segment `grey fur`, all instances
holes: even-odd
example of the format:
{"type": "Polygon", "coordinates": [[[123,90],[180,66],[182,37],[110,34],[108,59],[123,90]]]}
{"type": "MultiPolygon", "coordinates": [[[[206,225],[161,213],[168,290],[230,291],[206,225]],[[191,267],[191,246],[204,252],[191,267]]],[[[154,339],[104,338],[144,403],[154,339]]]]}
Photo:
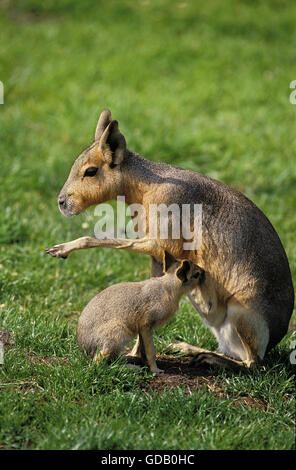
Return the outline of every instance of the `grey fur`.
{"type": "Polygon", "coordinates": [[[175,260],[166,266],[167,270],[163,276],[140,282],[133,282],[116,284],[109,287],[94,297],[84,309],[79,319],[77,331],[78,344],[83,351],[97,359],[103,358],[113,358],[119,355],[126,344],[139,333],[143,341],[142,359],[148,362],[151,372],[160,372],[156,365],[154,348],[152,336],[152,330],[160,326],[171,318],[178,308],[180,297],[184,294],[189,292],[199,284],[203,270],[187,261],[179,262],[175,260]]]}

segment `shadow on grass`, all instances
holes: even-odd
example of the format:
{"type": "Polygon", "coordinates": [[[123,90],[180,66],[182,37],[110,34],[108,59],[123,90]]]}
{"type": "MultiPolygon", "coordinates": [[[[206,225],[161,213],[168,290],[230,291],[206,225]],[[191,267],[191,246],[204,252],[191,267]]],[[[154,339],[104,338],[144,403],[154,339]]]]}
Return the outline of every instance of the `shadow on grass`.
{"type": "MultiPolygon", "coordinates": [[[[205,366],[192,367],[189,364],[193,356],[187,356],[157,355],[156,358],[158,367],[164,372],[151,376],[143,382],[141,388],[147,391],[160,391],[177,387],[185,387],[185,391],[189,394],[198,388],[206,386],[210,390],[219,394],[224,393],[220,385],[218,385],[218,376],[221,376],[221,368],[205,366]]],[[[139,366],[141,363],[139,359],[133,358],[127,356],[128,362],[139,366]]],[[[223,372],[226,376],[234,374],[232,371],[227,371],[223,369],[223,372]]]]}
{"type": "MultiPolygon", "coordinates": [[[[210,392],[222,398],[232,398],[226,391],[225,386],[230,379],[242,378],[261,381],[265,376],[267,372],[277,375],[284,372],[287,378],[294,376],[295,372],[295,367],[289,362],[289,351],[277,348],[268,353],[262,364],[256,364],[252,369],[230,370],[216,366],[201,365],[197,367],[188,366],[193,356],[171,356],[167,355],[157,356],[157,366],[165,372],[153,376],[143,382],[141,388],[149,393],[159,392],[177,387],[181,387],[185,389],[185,393],[189,395],[200,388],[205,388],[210,392]]],[[[238,401],[250,406],[258,406],[265,409],[267,405],[263,400],[258,400],[255,398],[240,396],[238,401]]],[[[129,362],[139,363],[133,357],[129,362]]],[[[236,394],[233,398],[237,398],[236,394]]]]}

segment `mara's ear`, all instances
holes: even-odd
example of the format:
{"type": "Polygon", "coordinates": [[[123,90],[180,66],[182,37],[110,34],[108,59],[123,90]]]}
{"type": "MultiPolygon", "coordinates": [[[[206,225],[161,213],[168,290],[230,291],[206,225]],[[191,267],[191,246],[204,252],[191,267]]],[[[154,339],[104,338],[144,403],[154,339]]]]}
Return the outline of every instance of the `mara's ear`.
{"type": "Polygon", "coordinates": [[[199,280],[199,284],[201,284],[204,282],[205,278],[205,273],[204,269],[203,269],[197,265],[194,264],[193,267],[191,275],[192,278],[197,279],[199,280]]]}
{"type": "Polygon", "coordinates": [[[176,272],[176,276],[180,279],[182,283],[186,282],[188,279],[188,275],[190,271],[191,267],[190,262],[186,260],[184,260],[181,265],[177,270],[176,272]]]}
{"type": "Polygon", "coordinates": [[[103,110],[100,116],[96,127],[95,136],[95,140],[99,140],[101,137],[106,128],[111,121],[111,113],[109,109],[104,109],[106,110],[103,110]]]}
{"type": "Polygon", "coordinates": [[[170,267],[175,263],[176,263],[176,259],[170,254],[165,250],[163,256],[163,271],[164,273],[167,272],[170,267]]]}
{"type": "Polygon", "coordinates": [[[113,120],[108,124],[101,137],[99,143],[99,147],[103,155],[105,161],[112,167],[119,164],[123,161],[126,149],[126,142],[124,136],[120,133],[117,120],[113,120]]]}

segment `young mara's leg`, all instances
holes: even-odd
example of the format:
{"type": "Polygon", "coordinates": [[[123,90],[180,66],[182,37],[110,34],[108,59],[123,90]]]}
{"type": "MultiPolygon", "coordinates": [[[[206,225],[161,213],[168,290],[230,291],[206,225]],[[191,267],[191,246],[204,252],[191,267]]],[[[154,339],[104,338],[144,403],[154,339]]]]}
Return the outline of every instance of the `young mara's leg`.
{"type": "Polygon", "coordinates": [[[103,360],[108,360],[112,358],[115,358],[115,356],[111,354],[110,353],[108,350],[104,350],[100,351],[97,351],[93,358],[93,361],[98,363],[102,361],[103,360]]]}
{"type": "Polygon", "coordinates": [[[159,373],[164,371],[160,369],[157,366],[155,356],[155,351],[153,339],[153,333],[151,329],[145,329],[142,329],[140,333],[143,340],[146,355],[147,361],[148,364],[151,372],[154,373],[159,373]]]}
{"type": "MultiPolygon", "coordinates": [[[[146,361],[145,352],[143,342],[141,335],[139,335],[134,346],[132,350],[130,351],[129,356],[138,357],[139,357],[144,361],[146,361]]],[[[163,266],[162,262],[153,256],[151,256],[151,277],[160,277],[164,274],[163,271],[163,266]]]]}
{"type": "Polygon", "coordinates": [[[133,348],[128,354],[129,356],[141,358],[142,361],[145,362],[147,361],[146,353],[143,340],[141,333],[140,333],[137,338],[136,342],[133,348]]]}
{"type": "Polygon", "coordinates": [[[127,343],[133,338],[126,330],[124,326],[118,322],[118,324],[114,326],[114,323],[109,322],[99,331],[97,331],[97,339],[98,349],[94,357],[94,361],[99,361],[102,359],[112,360],[118,357],[127,343]]]}
{"type": "Polygon", "coordinates": [[[44,251],[54,257],[67,258],[72,251],[97,247],[122,249],[126,249],[130,251],[157,256],[160,260],[162,257],[162,251],[157,240],[145,238],[139,239],[107,239],[103,240],[90,237],[82,237],[78,239],[48,248],[44,251]]]}

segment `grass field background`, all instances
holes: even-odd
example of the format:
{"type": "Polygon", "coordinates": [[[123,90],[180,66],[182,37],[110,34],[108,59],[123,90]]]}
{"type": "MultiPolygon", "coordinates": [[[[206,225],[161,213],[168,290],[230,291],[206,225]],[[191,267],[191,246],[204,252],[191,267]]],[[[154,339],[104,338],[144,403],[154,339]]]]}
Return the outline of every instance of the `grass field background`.
{"type": "MultiPolygon", "coordinates": [[[[5,362],[0,368],[0,449],[290,449],[295,447],[295,401],[294,370],[289,361],[291,340],[296,340],[295,329],[267,356],[265,363],[248,374],[229,374],[215,370],[216,380],[224,393],[213,393],[205,386],[189,394],[185,387],[149,392],[150,375],[144,370],[137,372],[127,369],[121,360],[110,366],[93,364],[81,355],[76,343],[76,324],[79,312],[95,293],[116,282],[146,279],[149,275],[149,258],[131,253],[104,249],[73,253],[67,261],[50,258],[43,253],[46,247],[92,233],[95,221],[92,208],[78,217],[67,219],[58,212],[56,197],[76,156],[92,142],[97,119],[101,110],[108,107],[119,122],[129,147],[149,159],[171,163],[214,177],[242,191],[262,209],[276,228],[287,252],[294,281],[296,273],[296,159],[295,106],[289,102],[290,82],[296,78],[295,49],[295,25],[296,5],[287,1],[218,1],[199,2],[175,0],[90,2],[78,1],[0,0],[0,78],[5,88],[5,102],[0,107],[1,209],[0,232],[0,328],[14,332],[14,344],[5,350],[5,362]],[[238,399],[246,396],[265,406],[253,406],[238,399]]],[[[216,342],[187,300],[183,298],[179,314],[155,334],[157,350],[164,353],[166,344],[178,338],[211,349],[216,348],[216,342]]]]}

